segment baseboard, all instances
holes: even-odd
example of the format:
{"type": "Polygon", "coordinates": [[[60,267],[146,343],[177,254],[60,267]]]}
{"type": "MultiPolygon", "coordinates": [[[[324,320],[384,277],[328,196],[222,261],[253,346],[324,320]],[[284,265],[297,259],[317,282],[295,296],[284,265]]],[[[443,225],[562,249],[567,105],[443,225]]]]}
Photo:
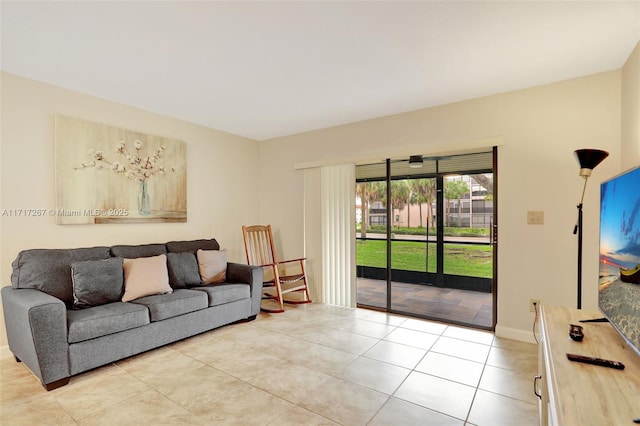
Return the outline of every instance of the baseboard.
{"type": "Polygon", "coordinates": [[[536,340],[535,340],[531,330],[526,330],[516,329],[499,325],[496,325],[495,332],[495,336],[505,338],[531,343],[536,343],[536,340]]]}

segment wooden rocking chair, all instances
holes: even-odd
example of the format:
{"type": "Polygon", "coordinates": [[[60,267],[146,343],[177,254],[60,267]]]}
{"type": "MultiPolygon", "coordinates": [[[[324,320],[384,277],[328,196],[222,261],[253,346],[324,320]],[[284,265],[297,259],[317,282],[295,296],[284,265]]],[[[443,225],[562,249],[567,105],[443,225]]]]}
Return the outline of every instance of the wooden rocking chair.
{"type": "Polygon", "coordinates": [[[281,261],[276,260],[271,225],[242,226],[244,244],[248,265],[262,266],[264,270],[264,279],[262,300],[269,299],[277,301],[278,309],[260,307],[263,311],[276,313],[284,312],[284,302],[298,304],[311,302],[304,265],[305,258],[301,258],[281,261]],[[303,297],[298,300],[285,300],[283,295],[292,292],[303,292],[303,297]],[[286,272],[278,267],[282,266],[294,269],[296,273],[286,272]]]}

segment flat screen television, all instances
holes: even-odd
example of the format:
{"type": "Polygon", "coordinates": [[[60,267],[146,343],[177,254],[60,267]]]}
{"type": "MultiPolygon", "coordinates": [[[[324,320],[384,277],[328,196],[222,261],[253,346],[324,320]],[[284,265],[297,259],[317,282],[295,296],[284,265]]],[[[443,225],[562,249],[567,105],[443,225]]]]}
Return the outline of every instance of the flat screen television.
{"type": "Polygon", "coordinates": [[[640,165],[601,183],[600,214],[599,267],[598,305],[601,311],[634,350],[640,355],[640,165]]]}

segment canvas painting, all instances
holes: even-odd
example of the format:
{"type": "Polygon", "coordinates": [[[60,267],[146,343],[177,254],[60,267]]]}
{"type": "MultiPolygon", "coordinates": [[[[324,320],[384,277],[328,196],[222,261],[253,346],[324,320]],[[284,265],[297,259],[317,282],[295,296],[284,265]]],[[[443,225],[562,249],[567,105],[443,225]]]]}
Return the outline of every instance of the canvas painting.
{"type": "Polygon", "coordinates": [[[61,224],[90,224],[164,222],[187,222],[186,169],[186,144],[179,140],[156,136],[102,124],[57,115],[55,122],[56,186],[56,223],[61,224]]]}

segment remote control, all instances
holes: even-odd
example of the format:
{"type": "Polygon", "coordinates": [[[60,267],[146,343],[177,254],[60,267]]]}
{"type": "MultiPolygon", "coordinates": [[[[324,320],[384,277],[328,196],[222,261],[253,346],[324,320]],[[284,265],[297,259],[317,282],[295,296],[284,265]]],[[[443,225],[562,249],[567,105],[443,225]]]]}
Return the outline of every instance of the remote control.
{"type": "Polygon", "coordinates": [[[572,361],[580,362],[590,364],[612,368],[622,370],[625,368],[624,364],[620,362],[593,357],[584,356],[584,355],[571,354],[567,353],[567,358],[572,361]]]}

